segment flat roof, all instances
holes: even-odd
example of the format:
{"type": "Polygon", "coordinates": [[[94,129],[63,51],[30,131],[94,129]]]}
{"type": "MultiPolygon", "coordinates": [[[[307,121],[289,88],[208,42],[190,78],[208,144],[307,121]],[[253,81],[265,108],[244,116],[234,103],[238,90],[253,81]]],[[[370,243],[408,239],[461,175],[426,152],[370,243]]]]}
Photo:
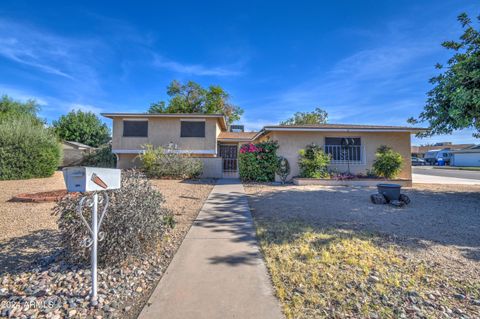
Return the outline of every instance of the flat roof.
{"type": "Polygon", "coordinates": [[[226,130],[227,129],[227,125],[225,117],[223,114],[213,114],[191,113],[101,113],[102,116],[113,119],[116,118],[162,118],[162,117],[166,118],[171,117],[175,118],[179,117],[188,118],[219,118],[222,128],[226,130]]]}
{"type": "Polygon", "coordinates": [[[258,132],[221,132],[218,137],[218,140],[227,141],[250,141],[256,136],[258,132]]]}

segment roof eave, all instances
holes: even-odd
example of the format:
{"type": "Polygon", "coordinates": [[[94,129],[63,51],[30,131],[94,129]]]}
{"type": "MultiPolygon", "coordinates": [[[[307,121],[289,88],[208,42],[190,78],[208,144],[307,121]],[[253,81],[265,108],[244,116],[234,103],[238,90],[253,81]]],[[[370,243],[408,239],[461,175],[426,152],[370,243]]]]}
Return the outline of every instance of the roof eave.
{"type": "Polygon", "coordinates": [[[267,132],[270,131],[280,131],[303,132],[316,132],[314,131],[323,132],[408,132],[414,134],[420,133],[425,131],[428,129],[420,128],[316,128],[312,127],[308,128],[304,127],[303,128],[299,127],[264,127],[259,133],[263,131],[267,132]]]}
{"type": "Polygon", "coordinates": [[[137,118],[141,117],[145,118],[160,117],[181,117],[202,118],[219,118],[221,128],[226,131],[228,127],[225,116],[221,114],[206,114],[184,113],[99,113],[104,117],[112,119],[117,118],[137,118]]]}

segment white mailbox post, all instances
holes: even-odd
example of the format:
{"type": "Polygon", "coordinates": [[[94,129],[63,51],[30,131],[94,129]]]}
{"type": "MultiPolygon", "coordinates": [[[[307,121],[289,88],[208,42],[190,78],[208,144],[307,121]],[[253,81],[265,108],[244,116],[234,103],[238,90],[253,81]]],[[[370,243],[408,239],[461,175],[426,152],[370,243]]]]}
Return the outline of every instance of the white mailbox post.
{"type": "Polygon", "coordinates": [[[86,195],[81,198],[77,210],[79,216],[89,230],[91,237],[84,240],[85,247],[91,247],[91,266],[92,286],[90,298],[92,305],[97,305],[97,289],[98,285],[97,276],[97,254],[98,242],[104,239],[103,233],[99,232],[100,228],[108,206],[109,198],[107,192],[97,193],[100,191],[119,189],[121,186],[121,170],[115,169],[88,167],[68,167],[63,169],[63,173],[68,192],[82,192],[80,193],[94,192],[93,196],[93,200],[86,195]],[[87,221],[83,215],[83,207],[85,203],[92,208],[91,226],[87,221]],[[103,209],[98,219],[98,209],[99,203],[103,205],[103,209]]]}

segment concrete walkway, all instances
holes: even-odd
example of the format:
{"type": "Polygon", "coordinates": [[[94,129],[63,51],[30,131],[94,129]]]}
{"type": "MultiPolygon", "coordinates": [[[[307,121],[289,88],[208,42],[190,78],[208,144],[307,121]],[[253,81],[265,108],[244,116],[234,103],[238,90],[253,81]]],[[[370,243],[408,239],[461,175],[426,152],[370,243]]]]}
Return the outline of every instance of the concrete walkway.
{"type": "Polygon", "coordinates": [[[279,303],[275,297],[256,239],[252,218],[242,184],[237,180],[224,180],[219,181],[212,191],[193,225],[147,304],[138,318],[166,318],[171,319],[210,318],[283,318],[279,303]]]}

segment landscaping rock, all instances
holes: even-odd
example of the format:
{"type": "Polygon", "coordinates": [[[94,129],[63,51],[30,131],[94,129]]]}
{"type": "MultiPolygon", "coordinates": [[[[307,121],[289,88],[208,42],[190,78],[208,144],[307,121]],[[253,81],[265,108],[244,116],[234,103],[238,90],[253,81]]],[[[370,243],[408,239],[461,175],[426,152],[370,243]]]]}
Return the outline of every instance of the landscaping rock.
{"type": "Polygon", "coordinates": [[[377,194],[372,194],[370,197],[372,203],[377,204],[386,204],[387,202],[386,198],[381,194],[377,194]]]}

